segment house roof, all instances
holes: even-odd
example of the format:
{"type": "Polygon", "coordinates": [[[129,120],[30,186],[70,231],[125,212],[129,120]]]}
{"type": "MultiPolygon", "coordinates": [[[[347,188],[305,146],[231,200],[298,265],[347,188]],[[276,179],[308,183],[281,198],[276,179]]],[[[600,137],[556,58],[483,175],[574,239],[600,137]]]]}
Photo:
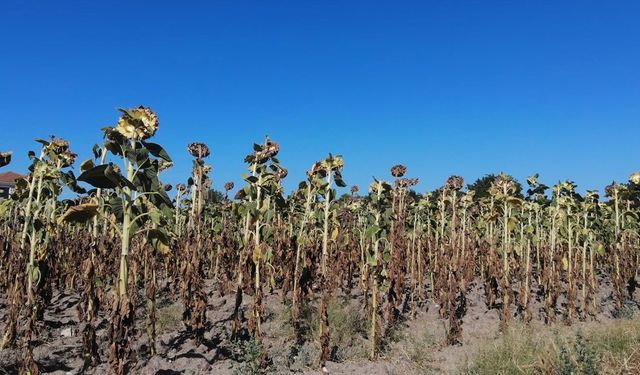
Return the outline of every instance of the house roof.
{"type": "Polygon", "coordinates": [[[17,180],[26,177],[22,175],[14,172],[9,171],[11,172],[0,173],[0,183],[7,183],[12,184],[17,180]]]}

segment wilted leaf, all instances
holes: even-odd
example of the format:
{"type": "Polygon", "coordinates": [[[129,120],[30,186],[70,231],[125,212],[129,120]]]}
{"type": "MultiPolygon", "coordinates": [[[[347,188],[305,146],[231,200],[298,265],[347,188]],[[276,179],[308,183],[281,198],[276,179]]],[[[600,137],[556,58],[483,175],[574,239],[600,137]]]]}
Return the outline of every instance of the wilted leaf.
{"type": "Polygon", "coordinates": [[[371,238],[376,234],[377,234],[380,229],[379,226],[375,225],[372,225],[372,226],[368,228],[365,234],[366,239],[367,238],[371,238]]]}
{"type": "Polygon", "coordinates": [[[155,250],[164,255],[170,254],[171,250],[170,244],[171,242],[169,236],[163,231],[159,229],[151,229],[148,233],[148,238],[150,242],[155,249],[155,250]]]}
{"type": "Polygon", "coordinates": [[[98,205],[93,203],[88,203],[71,207],[58,219],[59,223],[64,222],[82,223],[87,221],[93,217],[98,213],[98,205]]]}

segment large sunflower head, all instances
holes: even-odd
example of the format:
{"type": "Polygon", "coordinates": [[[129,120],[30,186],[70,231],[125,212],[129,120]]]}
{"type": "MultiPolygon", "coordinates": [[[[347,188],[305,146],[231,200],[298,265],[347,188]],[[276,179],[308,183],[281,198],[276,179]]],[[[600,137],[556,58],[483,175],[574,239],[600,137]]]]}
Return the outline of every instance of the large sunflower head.
{"type": "Polygon", "coordinates": [[[139,106],[141,107],[124,110],[120,110],[124,113],[120,118],[115,128],[116,131],[125,137],[132,140],[144,140],[153,136],[159,128],[159,121],[156,113],[148,107],[139,106]]]}

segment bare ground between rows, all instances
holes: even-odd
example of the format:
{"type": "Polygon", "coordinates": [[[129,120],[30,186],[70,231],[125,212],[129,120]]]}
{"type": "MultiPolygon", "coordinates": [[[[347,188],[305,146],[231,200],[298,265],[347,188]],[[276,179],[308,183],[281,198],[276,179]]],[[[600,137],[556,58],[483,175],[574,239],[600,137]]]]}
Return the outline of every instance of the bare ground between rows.
{"type": "MultiPolygon", "coordinates": [[[[404,374],[454,373],[471,360],[482,346],[500,336],[500,310],[487,308],[483,287],[476,281],[467,294],[467,310],[462,322],[464,344],[457,346],[445,346],[445,321],[440,318],[437,305],[431,300],[418,311],[413,319],[402,322],[379,359],[372,362],[365,358],[364,349],[367,344],[366,333],[362,332],[354,336],[352,347],[341,348],[343,359],[339,362],[328,362],[327,368],[331,374],[366,374],[371,375],[404,374]]],[[[215,374],[226,375],[248,373],[250,366],[240,352],[244,349],[230,340],[234,295],[220,296],[212,280],[206,282],[208,294],[207,318],[209,325],[203,344],[198,344],[186,334],[181,320],[182,304],[164,288],[158,299],[158,326],[157,355],[150,357],[146,329],[145,299],[140,295],[136,318],[138,335],[134,341],[131,373],[167,375],[178,374],[215,374]]],[[[83,371],[81,326],[78,321],[77,306],[80,297],[74,292],[56,290],[50,305],[46,307],[45,316],[34,350],[34,357],[43,374],[105,374],[109,372],[104,351],[108,344],[106,312],[101,309],[97,322],[97,338],[102,362],[97,366],[83,371]]],[[[301,346],[296,344],[295,334],[288,318],[289,312],[277,291],[266,296],[267,315],[263,328],[265,333],[264,344],[273,363],[271,373],[282,374],[298,373],[309,374],[321,374],[316,364],[317,344],[311,338],[301,346]]],[[[602,279],[599,295],[601,310],[597,315],[574,325],[587,328],[614,319],[614,303],[608,281],[602,279]]],[[[354,290],[350,296],[340,294],[334,298],[337,303],[351,308],[345,312],[356,314],[358,319],[366,319],[362,293],[354,290]]],[[[22,351],[14,348],[0,351],[0,374],[14,374],[19,371],[22,351]]],[[[542,303],[536,301],[531,304],[535,319],[530,324],[551,330],[541,322],[542,303]]],[[[0,296],[0,332],[3,332],[8,309],[6,295],[0,296]]],[[[251,297],[244,295],[243,304],[244,311],[251,311],[251,297]]],[[[561,317],[563,299],[558,304],[561,317]]],[[[638,301],[640,296],[637,291],[634,300],[638,301]]]]}

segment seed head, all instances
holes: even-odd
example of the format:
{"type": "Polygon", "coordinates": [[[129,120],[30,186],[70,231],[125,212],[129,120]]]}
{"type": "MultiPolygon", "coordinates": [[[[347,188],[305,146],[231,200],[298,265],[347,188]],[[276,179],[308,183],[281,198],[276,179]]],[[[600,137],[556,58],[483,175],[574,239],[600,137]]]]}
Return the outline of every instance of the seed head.
{"type": "Polygon", "coordinates": [[[625,187],[619,183],[613,182],[613,183],[605,187],[605,196],[609,197],[613,197],[618,193],[619,193],[626,188],[625,187]]]}
{"type": "Polygon", "coordinates": [[[74,153],[67,150],[67,151],[62,152],[59,156],[62,163],[61,167],[64,168],[73,165],[77,158],[77,154],[74,153]]]}
{"type": "Polygon", "coordinates": [[[210,150],[208,146],[204,143],[199,142],[195,142],[190,144],[187,146],[189,153],[194,157],[198,159],[206,158],[206,157],[210,156],[210,150]]]}
{"type": "Polygon", "coordinates": [[[225,183],[224,186],[225,191],[227,191],[227,192],[233,189],[235,185],[234,186],[234,182],[230,182],[232,181],[225,183]]]}
{"type": "Polygon", "coordinates": [[[287,177],[288,173],[288,171],[286,168],[282,167],[278,167],[277,174],[278,179],[281,180],[282,180],[287,177]]]}
{"type": "Polygon", "coordinates": [[[495,189],[499,192],[504,193],[511,193],[515,192],[516,186],[514,180],[509,176],[503,173],[499,174],[501,175],[496,176],[492,184],[495,189]]]}
{"type": "Polygon", "coordinates": [[[457,176],[453,175],[455,176],[450,176],[447,180],[446,185],[445,187],[450,190],[458,191],[463,188],[464,183],[464,179],[461,176],[457,176]]]}
{"type": "Polygon", "coordinates": [[[133,140],[144,140],[153,136],[159,128],[159,122],[157,114],[148,107],[139,106],[141,107],[124,110],[120,110],[124,113],[120,118],[115,128],[116,131],[126,138],[133,140]]]}
{"type": "Polygon", "coordinates": [[[406,166],[398,164],[391,168],[391,173],[393,177],[400,178],[404,176],[406,174],[407,168],[406,166]]]}
{"type": "Polygon", "coordinates": [[[264,144],[255,146],[255,151],[245,159],[248,162],[261,164],[266,162],[270,159],[275,157],[279,153],[280,145],[268,138],[267,138],[264,144]]]}
{"type": "Polygon", "coordinates": [[[401,188],[409,188],[414,186],[418,184],[420,179],[416,178],[411,179],[407,178],[402,178],[397,180],[397,186],[401,188]]]}
{"type": "Polygon", "coordinates": [[[48,146],[49,150],[56,154],[60,154],[65,152],[68,151],[69,147],[69,143],[67,140],[60,138],[53,138],[51,142],[50,142],[48,146]]]}

